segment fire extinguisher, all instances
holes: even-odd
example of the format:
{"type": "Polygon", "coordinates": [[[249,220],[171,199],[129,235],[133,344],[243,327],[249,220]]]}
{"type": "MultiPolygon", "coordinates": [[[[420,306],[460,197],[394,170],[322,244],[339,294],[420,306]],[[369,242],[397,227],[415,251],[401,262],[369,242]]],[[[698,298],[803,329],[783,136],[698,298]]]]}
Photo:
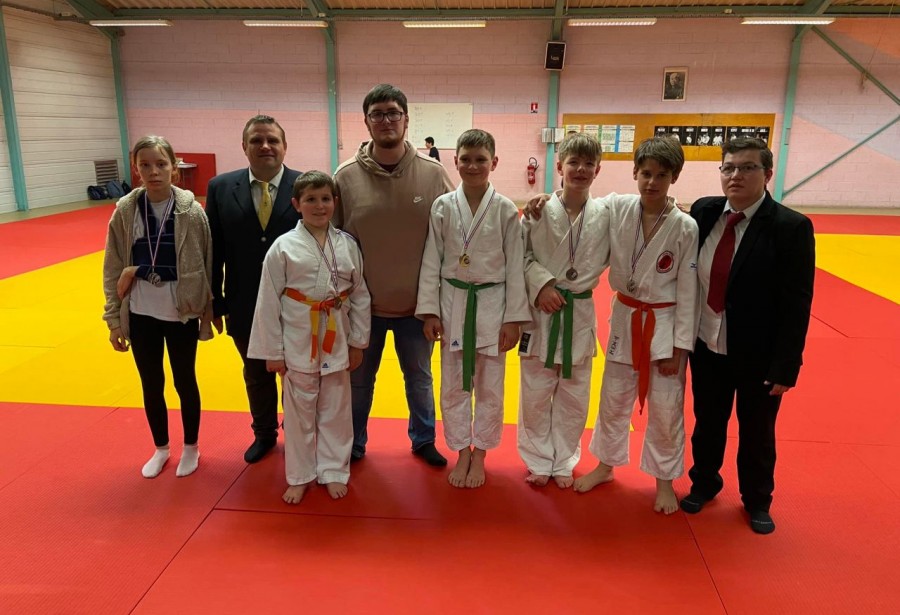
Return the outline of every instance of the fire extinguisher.
{"type": "Polygon", "coordinates": [[[539,166],[536,158],[530,156],[529,163],[527,167],[527,181],[529,185],[534,185],[536,182],[536,172],[539,166]]]}

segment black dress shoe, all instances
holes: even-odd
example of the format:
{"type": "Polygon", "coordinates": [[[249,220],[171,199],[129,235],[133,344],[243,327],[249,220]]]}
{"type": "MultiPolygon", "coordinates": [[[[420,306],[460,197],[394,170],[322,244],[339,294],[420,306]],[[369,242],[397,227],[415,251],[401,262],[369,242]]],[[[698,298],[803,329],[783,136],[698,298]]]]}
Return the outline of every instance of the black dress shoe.
{"type": "Polygon", "coordinates": [[[760,534],[769,534],[775,531],[775,523],[767,511],[749,511],[750,521],[750,526],[753,532],[760,534]]]}
{"type": "Polygon", "coordinates": [[[258,462],[276,445],[276,439],[261,439],[257,438],[253,443],[246,451],[244,455],[245,462],[251,464],[258,462]]]}
{"type": "Polygon", "coordinates": [[[447,465],[447,460],[438,451],[433,443],[428,443],[414,450],[413,454],[423,459],[429,466],[442,467],[447,465]]]}
{"type": "Polygon", "coordinates": [[[692,514],[699,513],[705,505],[710,500],[700,495],[691,493],[685,497],[680,502],[680,507],[685,513],[692,514]]]}

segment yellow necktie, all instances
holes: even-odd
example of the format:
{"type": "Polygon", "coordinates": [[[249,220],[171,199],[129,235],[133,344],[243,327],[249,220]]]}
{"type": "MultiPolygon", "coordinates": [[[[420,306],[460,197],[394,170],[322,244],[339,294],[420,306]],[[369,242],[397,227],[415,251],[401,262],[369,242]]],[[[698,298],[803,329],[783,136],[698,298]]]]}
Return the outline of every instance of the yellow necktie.
{"type": "Polygon", "coordinates": [[[269,182],[257,181],[261,188],[261,198],[258,211],[258,217],[263,230],[265,230],[271,216],[273,206],[269,190],[269,182]]]}

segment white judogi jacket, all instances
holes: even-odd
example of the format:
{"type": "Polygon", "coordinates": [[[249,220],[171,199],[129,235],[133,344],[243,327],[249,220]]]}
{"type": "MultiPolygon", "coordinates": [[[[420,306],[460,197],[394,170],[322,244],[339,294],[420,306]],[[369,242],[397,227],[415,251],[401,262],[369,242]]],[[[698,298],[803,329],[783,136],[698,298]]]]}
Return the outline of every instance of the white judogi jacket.
{"type": "Polygon", "coordinates": [[[474,215],[461,185],[454,191],[438,197],[432,205],[429,230],[420,271],[416,316],[422,318],[429,314],[440,315],[447,347],[452,351],[462,350],[467,291],[450,285],[447,279],[453,278],[478,284],[493,283],[498,285],[477,291],[476,347],[479,354],[498,355],[499,328],[506,323],[527,323],[530,319],[525,288],[523,268],[524,247],[517,208],[512,201],[496,192],[490,184],[474,215]],[[465,251],[471,261],[466,268],[459,260],[465,251]],[[474,232],[464,252],[464,237],[474,232]]]}
{"type": "MultiPolygon", "coordinates": [[[[528,338],[527,348],[520,344],[520,355],[539,357],[541,361],[546,361],[551,316],[535,307],[538,294],[547,283],[553,281],[555,286],[579,293],[596,288],[601,274],[608,267],[610,250],[609,231],[609,213],[606,202],[589,197],[579,217],[570,225],[568,216],[558,196],[554,193],[548,201],[539,220],[522,220],[525,240],[525,277],[533,323],[527,332],[528,338]],[[572,282],[565,277],[570,265],[569,236],[571,232],[574,245],[582,217],[584,221],[580,240],[575,251],[574,267],[579,275],[572,282]]],[[[596,317],[593,299],[574,299],[572,358],[574,366],[589,358],[596,356],[596,317]]],[[[562,364],[562,333],[553,359],[556,364],[562,364]]]]}
{"type": "Polygon", "coordinates": [[[249,357],[267,360],[284,360],[288,370],[324,375],[349,368],[348,347],[364,348],[368,345],[371,325],[370,296],[363,277],[362,257],[358,244],[351,236],[330,226],[328,235],[330,240],[321,250],[315,239],[300,221],[295,229],[277,238],[265,257],[248,351],[249,357]],[[317,357],[311,361],[312,334],[310,306],[283,294],[286,288],[296,289],[311,300],[321,301],[348,293],[341,307],[332,309],[336,322],[336,336],[331,353],[324,353],[322,347],[327,325],[327,314],[320,312],[317,357]],[[332,245],[337,266],[337,290],[328,263],[332,263],[332,245]]]}
{"type": "MultiPolygon", "coordinates": [[[[675,306],[655,310],[656,325],[650,351],[650,361],[671,358],[673,346],[692,351],[699,324],[699,312],[697,308],[697,277],[698,227],[693,218],[676,207],[671,208],[635,265],[634,280],[637,286],[634,292],[627,291],[627,284],[632,274],[632,255],[636,255],[643,241],[640,234],[641,216],[640,196],[611,193],[603,199],[607,204],[610,214],[611,254],[609,280],[611,288],[645,303],[661,303],[676,302],[675,306]]],[[[607,359],[622,363],[632,364],[631,314],[635,310],[625,305],[613,295],[610,322],[610,336],[606,355],[607,359]]]]}

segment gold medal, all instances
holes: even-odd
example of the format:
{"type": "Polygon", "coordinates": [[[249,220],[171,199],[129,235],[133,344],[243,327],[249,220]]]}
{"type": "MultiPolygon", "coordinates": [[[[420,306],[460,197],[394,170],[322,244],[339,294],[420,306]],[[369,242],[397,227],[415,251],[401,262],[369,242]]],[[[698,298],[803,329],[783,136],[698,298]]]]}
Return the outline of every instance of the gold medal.
{"type": "Polygon", "coordinates": [[[463,254],[463,255],[459,257],[459,261],[460,265],[464,267],[468,267],[471,261],[469,256],[467,254],[463,254]]]}
{"type": "Polygon", "coordinates": [[[341,297],[339,296],[334,298],[334,308],[339,309],[341,308],[343,302],[341,297]]]}

